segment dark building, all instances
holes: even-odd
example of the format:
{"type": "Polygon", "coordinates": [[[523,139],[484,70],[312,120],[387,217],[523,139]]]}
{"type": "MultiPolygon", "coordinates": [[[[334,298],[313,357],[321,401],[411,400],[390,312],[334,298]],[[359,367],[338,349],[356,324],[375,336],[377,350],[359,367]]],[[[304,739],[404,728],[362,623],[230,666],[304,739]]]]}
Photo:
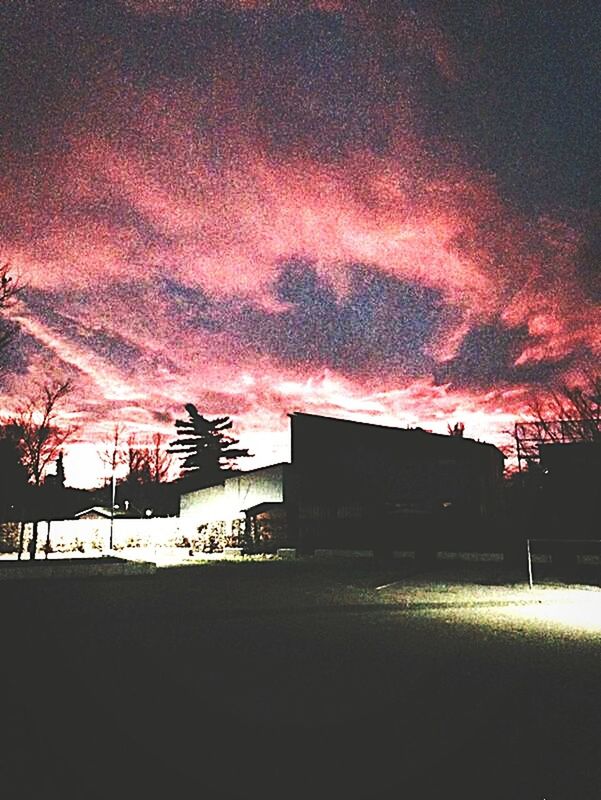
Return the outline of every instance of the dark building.
{"type": "Polygon", "coordinates": [[[598,538],[599,522],[601,518],[601,442],[573,442],[571,443],[552,443],[539,445],[540,465],[542,472],[539,511],[547,533],[560,538],[598,538]]]}
{"type": "Polygon", "coordinates": [[[242,535],[260,548],[290,545],[309,552],[316,547],[365,548],[387,550],[413,546],[428,539],[460,533],[466,539],[479,535],[496,520],[500,510],[503,464],[503,455],[495,446],[461,437],[435,434],[419,429],[401,429],[301,413],[291,414],[292,463],[276,465],[227,477],[222,484],[182,496],[181,515],[193,536],[199,526],[220,526],[220,535],[242,535]]]}

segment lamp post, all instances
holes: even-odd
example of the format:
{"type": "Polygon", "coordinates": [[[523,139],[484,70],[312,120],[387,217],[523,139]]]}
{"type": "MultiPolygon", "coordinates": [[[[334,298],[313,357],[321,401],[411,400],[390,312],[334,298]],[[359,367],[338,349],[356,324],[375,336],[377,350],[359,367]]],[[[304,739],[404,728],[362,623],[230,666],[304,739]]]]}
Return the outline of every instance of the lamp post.
{"type": "Polygon", "coordinates": [[[113,535],[114,521],[115,499],[115,493],[116,487],[115,478],[115,474],[114,469],[112,473],[111,486],[111,498],[110,521],[109,551],[112,552],[113,548],[113,535]]]}

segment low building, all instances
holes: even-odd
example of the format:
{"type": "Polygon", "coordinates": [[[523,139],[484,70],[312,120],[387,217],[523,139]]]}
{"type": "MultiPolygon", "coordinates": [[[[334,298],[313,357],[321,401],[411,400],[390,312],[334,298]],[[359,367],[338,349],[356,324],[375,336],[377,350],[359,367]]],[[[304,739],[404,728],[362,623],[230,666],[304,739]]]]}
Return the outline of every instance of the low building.
{"type": "Polygon", "coordinates": [[[220,484],[181,495],[181,530],[202,549],[218,549],[225,545],[264,550],[290,545],[309,551],[317,547],[365,547],[375,549],[409,545],[428,536],[460,529],[464,535],[496,519],[500,510],[503,464],[503,455],[495,446],[462,437],[435,434],[419,429],[402,429],[294,412],[291,416],[291,462],[225,476],[220,484]]]}

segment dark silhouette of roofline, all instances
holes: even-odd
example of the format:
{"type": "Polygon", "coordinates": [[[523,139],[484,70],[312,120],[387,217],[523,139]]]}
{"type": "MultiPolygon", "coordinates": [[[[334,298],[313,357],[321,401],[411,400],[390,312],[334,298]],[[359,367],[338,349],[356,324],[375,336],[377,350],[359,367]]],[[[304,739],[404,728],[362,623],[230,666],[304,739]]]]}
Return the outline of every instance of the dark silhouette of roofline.
{"type": "Polygon", "coordinates": [[[381,424],[365,422],[321,415],[304,412],[295,411],[288,414],[291,419],[295,417],[304,417],[353,426],[390,431],[400,432],[404,434],[415,438],[420,436],[435,437],[441,440],[452,440],[456,442],[468,443],[468,446],[484,446],[492,448],[498,452],[501,456],[505,457],[501,450],[494,444],[473,439],[469,437],[454,437],[447,434],[443,434],[427,431],[419,427],[415,428],[404,428],[381,424]]]}

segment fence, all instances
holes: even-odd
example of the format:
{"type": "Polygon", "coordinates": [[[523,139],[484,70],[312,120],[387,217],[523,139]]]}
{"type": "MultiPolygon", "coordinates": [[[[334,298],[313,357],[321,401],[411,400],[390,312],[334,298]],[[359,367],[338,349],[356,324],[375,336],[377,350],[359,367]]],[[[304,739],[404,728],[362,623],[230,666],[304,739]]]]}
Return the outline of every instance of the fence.
{"type": "MultiPolygon", "coordinates": [[[[65,552],[78,551],[83,552],[108,550],[111,532],[111,519],[79,519],[77,520],[56,520],[49,522],[43,521],[38,524],[37,550],[43,552],[48,542],[53,552],[65,552]]],[[[182,545],[183,537],[180,531],[180,519],[175,517],[158,517],[147,519],[114,519],[112,534],[114,550],[135,547],[172,547],[182,545]]],[[[14,552],[19,549],[20,523],[1,523],[0,528],[0,541],[4,551],[14,552]]],[[[32,538],[33,524],[29,522],[24,525],[23,538],[23,550],[27,551],[32,538]]]]}

